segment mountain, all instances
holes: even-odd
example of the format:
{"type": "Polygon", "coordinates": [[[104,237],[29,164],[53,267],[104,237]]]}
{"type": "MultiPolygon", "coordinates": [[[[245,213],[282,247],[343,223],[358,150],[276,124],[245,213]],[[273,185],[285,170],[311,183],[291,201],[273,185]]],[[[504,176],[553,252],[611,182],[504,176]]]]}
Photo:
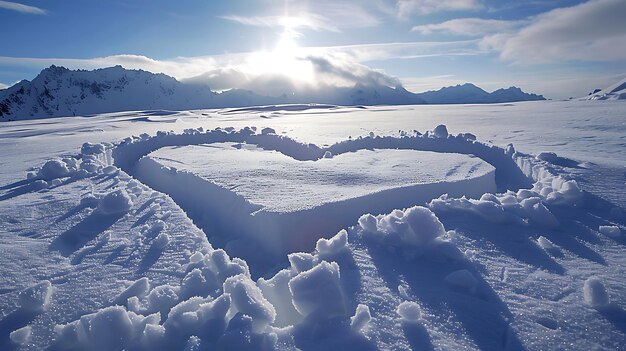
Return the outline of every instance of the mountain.
{"type": "Polygon", "coordinates": [[[626,77],[620,81],[604,89],[596,89],[586,97],[582,98],[588,100],[626,100],[626,77]]]}
{"type": "Polygon", "coordinates": [[[187,109],[204,107],[207,101],[214,99],[216,94],[204,87],[184,85],[173,78],[163,74],[155,74],[140,70],[127,70],[118,66],[90,71],[80,70],[74,71],[54,65],[45,69],[32,81],[24,80],[3,91],[0,97],[0,119],[10,118],[25,119],[31,118],[67,116],[131,110],[156,109],[187,109]]]}
{"type": "Polygon", "coordinates": [[[533,94],[524,93],[519,87],[512,87],[505,89],[499,89],[491,93],[489,93],[482,89],[470,83],[442,88],[436,91],[430,91],[418,94],[426,103],[433,104],[453,104],[476,103],[497,103],[523,101],[545,100],[544,96],[533,94]]]}
{"type": "Polygon", "coordinates": [[[369,85],[357,84],[353,87],[327,87],[295,92],[276,97],[266,96],[242,89],[234,89],[220,93],[213,92],[207,86],[181,82],[169,76],[140,70],[127,70],[120,66],[93,70],[71,70],[53,65],[45,69],[32,81],[24,80],[0,92],[0,121],[81,115],[134,110],[148,110],[157,109],[180,110],[286,104],[303,104],[312,103],[342,105],[388,105],[421,104],[491,103],[533,100],[543,100],[543,96],[524,93],[518,88],[501,89],[489,93],[469,83],[418,94],[410,92],[400,86],[393,88],[382,85],[369,85]]]}

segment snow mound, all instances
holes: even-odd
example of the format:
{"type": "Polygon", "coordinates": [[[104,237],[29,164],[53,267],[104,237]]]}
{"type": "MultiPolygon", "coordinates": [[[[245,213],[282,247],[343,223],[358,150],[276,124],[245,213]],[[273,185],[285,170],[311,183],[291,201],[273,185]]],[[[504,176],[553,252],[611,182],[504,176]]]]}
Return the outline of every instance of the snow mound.
{"type": "Polygon", "coordinates": [[[25,346],[30,342],[32,333],[32,327],[30,326],[25,326],[14,331],[9,334],[9,337],[12,342],[20,346],[25,346]]]}

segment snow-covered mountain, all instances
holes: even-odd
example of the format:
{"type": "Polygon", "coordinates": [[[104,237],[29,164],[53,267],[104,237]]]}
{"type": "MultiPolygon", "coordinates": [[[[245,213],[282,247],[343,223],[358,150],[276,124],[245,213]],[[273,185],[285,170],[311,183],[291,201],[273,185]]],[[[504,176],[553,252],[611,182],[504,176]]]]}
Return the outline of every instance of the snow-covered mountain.
{"type": "Polygon", "coordinates": [[[260,105],[318,103],[350,106],[355,105],[455,104],[460,103],[491,103],[536,100],[544,100],[543,96],[524,93],[519,88],[513,87],[489,93],[469,83],[418,94],[410,92],[400,86],[393,88],[382,85],[375,86],[358,84],[353,87],[328,87],[274,97],[261,95],[247,90],[235,89],[220,93],[212,92],[208,86],[180,82],[170,76],[139,70],[128,70],[118,66],[90,71],[84,70],[71,70],[53,65],[45,69],[32,81],[24,80],[4,90],[0,90],[0,121],[93,114],[119,111],[160,109],[175,110],[255,106],[260,105]]]}
{"type": "Polygon", "coordinates": [[[435,91],[430,91],[419,94],[418,95],[429,104],[452,104],[475,103],[497,103],[521,101],[525,101],[546,100],[542,95],[531,94],[523,92],[519,87],[511,87],[504,89],[499,89],[490,93],[470,83],[465,84],[448,87],[435,91]]]}
{"type": "Polygon", "coordinates": [[[626,77],[620,81],[604,89],[596,89],[586,97],[583,99],[590,100],[626,100],[626,77]]]}

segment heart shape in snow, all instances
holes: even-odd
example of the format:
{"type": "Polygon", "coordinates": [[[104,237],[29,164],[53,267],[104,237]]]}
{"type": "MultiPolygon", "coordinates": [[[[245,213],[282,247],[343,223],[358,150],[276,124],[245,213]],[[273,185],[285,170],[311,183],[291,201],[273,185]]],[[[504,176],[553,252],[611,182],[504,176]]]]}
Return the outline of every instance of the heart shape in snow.
{"type": "Polygon", "coordinates": [[[460,154],[386,149],[360,150],[333,156],[328,153],[319,160],[300,161],[276,151],[267,151],[250,144],[230,143],[215,143],[204,145],[181,146],[161,148],[141,159],[135,171],[138,178],[155,189],[168,193],[203,228],[214,244],[226,247],[232,254],[248,259],[261,256],[258,251],[263,250],[271,257],[284,257],[286,253],[297,251],[310,251],[321,236],[331,236],[341,229],[355,224],[360,215],[367,213],[379,214],[425,202],[446,193],[452,196],[477,196],[496,190],[494,167],[478,158],[460,154]],[[250,240],[258,244],[250,246],[250,240]]]}

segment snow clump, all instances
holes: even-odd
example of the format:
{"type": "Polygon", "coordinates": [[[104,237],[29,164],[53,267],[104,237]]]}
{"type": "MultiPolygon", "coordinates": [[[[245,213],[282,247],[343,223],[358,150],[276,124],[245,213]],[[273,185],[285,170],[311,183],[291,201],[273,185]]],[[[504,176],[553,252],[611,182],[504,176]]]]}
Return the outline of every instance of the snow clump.
{"type": "Polygon", "coordinates": [[[599,226],[599,232],[609,237],[616,238],[620,236],[621,232],[620,228],[617,226],[610,225],[612,226],[599,226]]]}
{"type": "Polygon", "coordinates": [[[610,302],[610,299],[603,283],[599,279],[595,277],[591,277],[585,281],[583,288],[583,293],[585,302],[593,308],[600,309],[608,306],[610,302]]]}
{"type": "Polygon", "coordinates": [[[50,302],[53,289],[51,282],[47,280],[41,282],[24,290],[19,293],[19,304],[22,309],[27,311],[38,312],[44,311],[46,309],[50,302]]]}
{"type": "Polygon", "coordinates": [[[99,204],[98,209],[101,213],[107,215],[123,213],[127,212],[133,207],[133,203],[130,197],[126,191],[122,189],[120,189],[110,193],[106,195],[101,199],[99,204]]]}
{"type": "Polygon", "coordinates": [[[405,245],[409,245],[413,247],[421,247],[429,244],[445,234],[444,226],[430,209],[420,206],[416,206],[405,210],[394,210],[390,214],[374,216],[370,214],[366,214],[360,217],[358,221],[361,231],[383,242],[394,246],[405,245]]]}
{"type": "Polygon", "coordinates": [[[412,323],[418,322],[421,318],[421,310],[420,306],[416,303],[411,301],[404,301],[400,303],[396,310],[396,312],[401,318],[403,322],[412,323]]]}

